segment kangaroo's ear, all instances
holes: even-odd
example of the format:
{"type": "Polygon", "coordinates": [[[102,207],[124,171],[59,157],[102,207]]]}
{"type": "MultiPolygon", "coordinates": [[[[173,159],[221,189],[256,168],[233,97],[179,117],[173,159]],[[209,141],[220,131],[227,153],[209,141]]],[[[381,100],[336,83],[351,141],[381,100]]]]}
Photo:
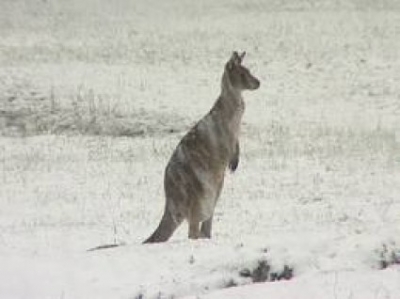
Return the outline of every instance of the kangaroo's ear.
{"type": "Polygon", "coordinates": [[[235,50],[232,54],[231,58],[230,59],[227,64],[228,69],[232,69],[233,67],[241,64],[241,61],[242,59],[236,51],[235,50]]]}
{"type": "Polygon", "coordinates": [[[239,53],[235,51],[232,53],[231,60],[237,65],[241,64],[242,57],[238,54],[239,53]]]}
{"type": "Polygon", "coordinates": [[[244,50],[241,55],[240,53],[240,57],[239,55],[240,59],[241,63],[242,62],[244,57],[245,57],[246,53],[244,50]]]}

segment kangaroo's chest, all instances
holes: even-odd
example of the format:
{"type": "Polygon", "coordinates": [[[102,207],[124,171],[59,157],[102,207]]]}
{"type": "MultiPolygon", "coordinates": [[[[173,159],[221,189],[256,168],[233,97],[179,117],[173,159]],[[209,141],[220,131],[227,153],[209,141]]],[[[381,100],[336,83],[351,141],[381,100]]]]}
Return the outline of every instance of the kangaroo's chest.
{"type": "Polygon", "coordinates": [[[229,130],[236,138],[239,136],[242,119],[244,111],[244,109],[239,108],[237,112],[233,114],[233,116],[229,119],[227,121],[227,125],[229,129],[229,130]]]}
{"type": "Polygon", "coordinates": [[[195,130],[196,132],[196,137],[202,141],[198,143],[198,150],[202,152],[204,157],[209,161],[216,165],[221,164],[222,169],[224,169],[226,165],[231,158],[236,148],[236,144],[239,136],[241,120],[243,113],[239,113],[233,117],[229,119],[215,113],[206,116],[198,123],[195,130]]]}
{"type": "MultiPolygon", "coordinates": [[[[215,175],[223,175],[226,167],[235,152],[240,130],[241,122],[245,107],[237,106],[233,109],[229,110],[225,109],[213,109],[206,115],[185,135],[177,149],[174,160],[179,160],[185,163],[193,164],[197,167],[202,167],[208,171],[212,168],[215,175]]],[[[217,179],[213,177],[210,181],[216,181],[217,179]]]]}
{"type": "Polygon", "coordinates": [[[242,119],[244,112],[244,107],[238,106],[240,107],[236,107],[227,113],[225,110],[219,111],[220,110],[215,111],[211,118],[214,123],[214,126],[220,127],[220,131],[224,133],[233,138],[235,142],[239,136],[241,125],[242,119]]]}

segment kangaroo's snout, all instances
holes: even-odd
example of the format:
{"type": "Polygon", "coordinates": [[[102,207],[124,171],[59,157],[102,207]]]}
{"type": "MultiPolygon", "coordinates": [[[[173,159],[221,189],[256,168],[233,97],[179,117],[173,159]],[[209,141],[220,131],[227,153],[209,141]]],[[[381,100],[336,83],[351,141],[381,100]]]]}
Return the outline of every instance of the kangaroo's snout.
{"type": "Polygon", "coordinates": [[[253,81],[250,89],[253,90],[255,90],[259,88],[261,84],[260,81],[261,80],[259,80],[255,78],[254,77],[254,81],[253,81]]]}
{"type": "Polygon", "coordinates": [[[255,90],[259,88],[260,86],[260,80],[253,75],[252,75],[249,71],[245,80],[244,89],[253,90],[255,90]]]}

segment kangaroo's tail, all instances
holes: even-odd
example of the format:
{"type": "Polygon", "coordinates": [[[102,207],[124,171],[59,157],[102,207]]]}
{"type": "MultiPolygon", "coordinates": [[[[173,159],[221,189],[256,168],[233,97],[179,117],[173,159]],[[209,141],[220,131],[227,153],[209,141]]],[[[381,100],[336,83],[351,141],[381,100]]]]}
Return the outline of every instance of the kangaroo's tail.
{"type": "Polygon", "coordinates": [[[157,228],[150,237],[143,242],[143,244],[148,243],[153,243],[164,242],[168,240],[172,235],[181,222],[182,220],[178,219],[174,219],[174,218],[168,208],[165,208],[165,210],[162,218],[157,228]]]}

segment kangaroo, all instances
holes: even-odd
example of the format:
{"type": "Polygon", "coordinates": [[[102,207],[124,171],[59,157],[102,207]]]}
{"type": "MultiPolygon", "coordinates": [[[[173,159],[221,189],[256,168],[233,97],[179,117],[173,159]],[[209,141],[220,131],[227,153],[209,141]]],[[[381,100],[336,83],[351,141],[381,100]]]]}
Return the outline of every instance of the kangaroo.
{"type": "Polygon", "coordinates": [[[251,74],[242,64],[245,53],[239,54],[235,51],[225,66],[221,84],[221,93],[212,108],[201,120],[197,122],[181,140],[172,155],[166,167],[164,175],[164,188],[166,199],[164,213],[158,227],[154,232],[144,243],[165,242],[170,238],[178,226],[186,219],[190,225],[188,235],[189,239],[211,238],[212,225],[214,210],[224,183],[225,172],[228,167],[233,173],[237,169],[239,161],[239,134],[241,121],[245,107],[242,95],[242,90],[254,90],[259,88],[261,82],[251,74]]]}

